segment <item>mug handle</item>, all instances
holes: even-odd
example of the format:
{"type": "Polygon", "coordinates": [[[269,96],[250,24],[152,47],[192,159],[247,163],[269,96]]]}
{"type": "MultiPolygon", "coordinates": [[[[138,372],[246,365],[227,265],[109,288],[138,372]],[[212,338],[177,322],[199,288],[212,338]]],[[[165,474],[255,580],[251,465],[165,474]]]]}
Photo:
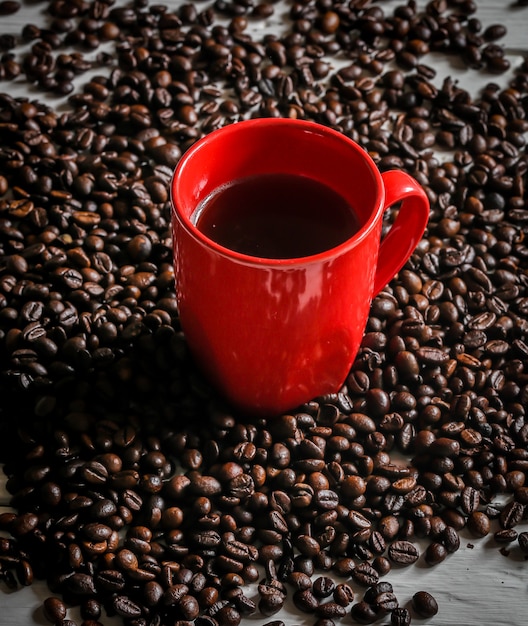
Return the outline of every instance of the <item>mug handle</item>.
{"type": "Polygon", "coordinates": [[[396,203],[402,201],[401,206],[394,223],[382,241],[379,249],[378,262],[375,276],[373,295],[377,295],[390,281],[406,262],[420,241],[425,230],[429,216],[429,203],[426,193],[416,180],[405,172],[397,170],[390,170],[382,174],[385,190],[384,212],[396,203]]]}

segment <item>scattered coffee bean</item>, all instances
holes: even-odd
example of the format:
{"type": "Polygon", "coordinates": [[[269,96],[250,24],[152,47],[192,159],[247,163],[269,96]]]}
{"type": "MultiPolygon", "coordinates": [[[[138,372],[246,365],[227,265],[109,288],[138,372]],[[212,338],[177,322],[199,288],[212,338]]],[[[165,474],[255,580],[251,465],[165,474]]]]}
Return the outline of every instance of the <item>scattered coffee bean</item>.
{"type": "Polygon", "coordinates": [[[429,544],[424,553],[424,557],[427,564],[432,565],[436,565],[444,561],[448,553],[445,545],[439,542],[434,542],[429,544]]]}
{"type": "Polygon", "coordinates": [[[411,617],[410,613],[408,609],[403,607],[397,607],[391,614],[391,626],[410,626],[411,622],[411,617]]]}
{"type": "MultiPolygon", "coordinates": [[[[425,53],[450,54],[476,71],[507,72],[510,62],[497,42],[505,34],[503,25],[478,26],[473,2],[459,12],[439,1],[421,11],[411,3],[391,14],[381,6],[289,3],[291,23],[281,35],[249,36],[247,20],[264,20],[275,11],[271,3],[218,2],[208,8],[187,4],[173,11],[138,0],[131,8],[109,3],[48,2],[49,29],[26,24],[19,37],[28,50],[19,54],[17,37],[1,37],[0,81],[26,80],[32,89],[64,97],[62,109],[0,93],[0,343],[3,395],[17,410],[17,421],[0,419],[0,452],[15,513],[0,515],[0,581],[11,589],[47,575],[56,597],[46,601],[45,618],[67,624],[62,605],[78,604],[87,626],[108,611],[133,624],[194,621],[199,626],[235,625],[258,609],[271,616],[283,606],[286,585],[292,587],[295,606],[328,626],[354,601],[354,587],[331,578],[344,575],[368,591],[350,610],[356,623],[372,623],[390,612],[392,624],[410,624],[410,614],[377,578],[419,559],[414,537],[430,538],[423,559],[435,565],[460,547],[460,529],[528,549],[523,524],[527,502],[526,358],[528,353],[525,211],[527,63],[520,64],[504,89],[490,82],[476,98],[449,77],[439,84],[421,58],[425,53]],[[363,343],[343,389],[266,421],[233,416],[194,368],[179,326],[174,294],[168,189],[173,169],[183,152],[205,133],[240,119],[264,116],[301,117],[332,126],[366,147],[381,169],[406,169],[422,183],[432,205],[427,234],[398,276],[374,299],[363,343]],[[241,593],[241,585],[260,581],[259,564],[266,570],[257,603],[241,593]],[[392,450],[413,457],[405,468],[391,461],[392,450]],[[437,146],[453,151],[452,158],[438,160],[431,151],[437,146]],[[491,505],[497,493],[514,496],[507,506],[491,505]],[[351,61],[334,73],[333,56],[351,61]],[[103,41],[116,46],[114,55],[97,49],[103,41]],[[351,23],[361,27],[362,37],[351,37],[351,23]],[[91,68],[98,74],[75,87],[91,68]]],[[[431,615],[433,603],[420,595],[414,610],[431,615]]],[[[16,13],[21,3],[3,1],[0,14],[16,13]]]]}
{"type": "Polygon", "coordinates": [[[423,591],[419,591],[413,595],[412,601],[412,605],[417,614],[422,617],[427,618],[435,616],[438,612],[438,605],[434,597],[429,592],[423,591]]]}
{"type": "Polygon", "coordinates": [[[44,601],[43,605],[44,615],[48,621],[54,624],[66,618],[66,607],[64,603],[60,598],[54,597],[49,597],[44,601]]]}
{"type": "Polygon", "coordinates": [[[378,620],[379,614],[377,610],[373,606],[366,602],[362,600],[353,605],[351,611],[351,616],[353,621],[359,624],[371,624],[378,620]]]}
{"type": "Polygon", "coordinates": [[[402,540],[398,540],[391,544],[388,549],[388,556],[393,563],[400,565],[408,565],[417,561],[419,557],[419,552],[416,545],[408,541],[402,540]]]}
{"type": "Polygon", "coordinates": [[[479,537],[484,537],[490,532],[491,526],[490,520],[488,516],[484,513],[480,511],[476,511],[468,516],[467,523],[467,528],[474,536],[479,537]]]}
{"type": "Polygon", "coordinates": [[[528,532],[524,531],[518,534],[518,542],[520,547],[523,552],[528,554],[528,532]]]}

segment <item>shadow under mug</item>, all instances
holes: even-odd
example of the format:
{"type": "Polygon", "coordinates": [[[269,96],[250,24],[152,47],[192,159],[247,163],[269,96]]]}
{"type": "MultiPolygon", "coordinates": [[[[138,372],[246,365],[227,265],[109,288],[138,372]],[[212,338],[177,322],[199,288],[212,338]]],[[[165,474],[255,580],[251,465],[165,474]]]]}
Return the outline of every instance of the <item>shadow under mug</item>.
{"type": "Polygon", "coordinates": [[[313,122],[287,119],[264,118],[236,123],[215,131],[198,141],[181,157],[171,185],[173,244],[177,300],[181,325],[195,360],[212,383],[236,408],[253,414],[271,416],[288,411],[320,395],[337,392],[341,388],[354,361],[364,333],[372,299],[405,264],[422,237],[430,213],[426,193],[409,174],[394,170],[381,174],[366,151],[343,134],[313,122]],[[191,218],[197,206],[217,188],[242,178],[278,173],[305,176],[327,185],[345,199],[359,220],[360,229],[344,243],[318,254],[301,258],[266,259],[235,252],[213,241],[198,229],[191,218]],[[395,221],[382,241],[381,234],[385,210],[401,202],[395,221]]]}

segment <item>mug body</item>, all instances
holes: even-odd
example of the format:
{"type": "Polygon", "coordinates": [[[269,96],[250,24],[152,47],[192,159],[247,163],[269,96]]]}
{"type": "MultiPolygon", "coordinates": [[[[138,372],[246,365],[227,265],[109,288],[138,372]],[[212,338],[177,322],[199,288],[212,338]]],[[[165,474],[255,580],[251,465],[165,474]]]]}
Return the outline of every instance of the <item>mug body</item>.
{"type": "Polygon", "coordinates": [[[181,324],[192,353],[206,375],[223,395],[238,408],[252,413],[271,415],[287,411],[317,396],[339,391],[353,362],[362,338],[372,298],[380,240],[384,199],[384,188],[381,176],[374,163],[363,149],[340,133],[311,122],[281,119],[259,119],[239,123],[215,131],[194,145],[182,158],[175,172],[172,185],[172,213],[174,258],[177,298],[181,324]],[[219,186],[241,178],[275,173],[307,176],[330,187],[345,199],[355,212],[359,225],[359,231],[344,243],[318,254],[301,258],[264,259],[234,252],[209,239],[196,227],[191,217],[197,206],[219,186]]]}

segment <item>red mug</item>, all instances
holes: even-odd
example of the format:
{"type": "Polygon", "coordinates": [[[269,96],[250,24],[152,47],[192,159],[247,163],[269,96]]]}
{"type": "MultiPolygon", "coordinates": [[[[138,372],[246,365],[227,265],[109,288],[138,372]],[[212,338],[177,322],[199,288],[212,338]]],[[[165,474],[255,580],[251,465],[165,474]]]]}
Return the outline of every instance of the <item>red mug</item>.
{"type": "Polygon", "coordinates": [[[426,193],[412,177],[399,170],[381,174],[366,151],[341,133],[310,121],[264,118],[236,123],[214,131],[191,146],[177,165],[171,186],[174,265],[178,306],[181,325],[195,360],[211,382],[234,407],[253,414],[271,416],[290,410],[318,396],[340,390],[354,361],[364,333],[372,299],[404,265],[422,237],[430,213],[426,193]],[[204,234],[195,224],[194,211],[216,190],[235,181],[278,173],[305,176],[325,184],[340,195],[355,211],[360,229],[343,243],[312,255],[299,258],[262,258],[228,249],[204,234]],[[385,237],[381,238],[384,211],[401,201],[397,216],[385,237]]]}

